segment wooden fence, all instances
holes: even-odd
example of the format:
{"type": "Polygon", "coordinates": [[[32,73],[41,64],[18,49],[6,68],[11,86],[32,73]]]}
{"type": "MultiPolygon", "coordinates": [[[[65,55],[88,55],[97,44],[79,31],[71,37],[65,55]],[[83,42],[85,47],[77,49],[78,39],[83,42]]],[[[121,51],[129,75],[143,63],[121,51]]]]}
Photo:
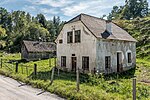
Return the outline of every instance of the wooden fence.
{"type": "MultiPolygon", "coordinates": [[[[38,67],[36,63],[32,66],[28,66],[24,64],[20,64],[16,61],[12,61],[7,59],[0,59],[0,68],[5,68],[11,72],[15,72],[16,74],[18,73],[22,74],[26,74],[28,76],[32,74],[34,77],[37,77],[39,73],[38,73],[37,69],[38,71],[38,67]]],[[[59,78],[60,75],[60,72],[58,67],[57,67],[56,60],[55,58],[54,62],[55,66],[51,69],[49,74],[48,74],[50,78],[50,85],[52,85],[54,80],[54,75],[55,77],[54,73],[55,75],[56,73],[59,78]],[[56,72],[56,68],[57,69],[57,73],[56,72]]],[[[80,72],[79,70],[81,69],[77,68],[76,73],[76,89],[78,93],[80,89],[80,72]]],[[[132,94],[133,98],[133,100],[136,100],[136,79],[133,79],[132,84],[133,88],[132,90],[133,90],[132,94]]],[[[52,62],[49,58],[49,67],[53,66],[52,65],[52,62]]]]}

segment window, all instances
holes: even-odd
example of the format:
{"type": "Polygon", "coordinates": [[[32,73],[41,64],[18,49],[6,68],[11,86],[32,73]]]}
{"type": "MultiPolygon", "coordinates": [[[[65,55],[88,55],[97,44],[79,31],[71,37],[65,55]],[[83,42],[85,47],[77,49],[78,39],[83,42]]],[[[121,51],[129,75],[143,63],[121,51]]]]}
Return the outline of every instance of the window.
{"type": "Polygon", "coordinates": [[[80,36],[81,32],[82,31],[79,30],[75,31],[75,43],[79,43],[80,41],[80,36]]]}
{"type": "Polygon", "coordinates": [[[72,56],[75,56],[75,54],[72,54],[72,56]]]}
{"type": "Polygon", "coordinates": [[[61,67],[66,67],[66,56],[61,56],[61,67]]]}
{"type": "Polygon", "coordinates": [[[131,63],[131,53],[128,53],[128,63],[131,63]]]}
{"type": "Polygon", "coordinates": [[[82,57],[82,69],[85,70],[89,70],[89,57],[84,57],[86,56],[82,57]]]}
{"type": "Polygon", "coordinates": [[[61,38],[59,41],[60,44],[64,42],[63,41],[61,38]]]}
{"type": "Polygon", "coordinates": [[[73,32],[71,31],[72,32],[67,32],[67,43],[73,43],[73,32]]]}
{"type": "Polygon", "coordinates": [[[106,56],[105,59],[105,68],[107,69],[111,67],[111,57],[110,56],[106,56]]]}

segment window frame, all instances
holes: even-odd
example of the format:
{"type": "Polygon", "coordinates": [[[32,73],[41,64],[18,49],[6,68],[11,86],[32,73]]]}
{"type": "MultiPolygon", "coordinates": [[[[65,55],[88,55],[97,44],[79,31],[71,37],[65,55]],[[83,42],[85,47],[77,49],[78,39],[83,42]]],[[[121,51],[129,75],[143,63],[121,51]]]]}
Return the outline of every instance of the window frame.
{"type": "Polygon", "coordinates": [[[131,60],[132,56],[131,52],[128,52],[127,55],[127,61],[128,63],[132,63],[132,58],[131,60]]]}
{"type": "Polygon", "coordinates": [[[59,39],[59,44],[62,44],[63,43],[63,39],[59,39]]]}
{"type": "Polygon", "coordinates": [[[85,70],[89,71],[89,56],[82,56],[82,69],[85,70]],[[85,60],[86,58],[86,62],[85,60]]]}
{"type": "Polygon", "coordinates": [[[66,67],[66,56],[61,56],[61,67],[66,67]]]}
{"type": "Polygon", "coordinates": [[[81,41],[81,30],[75,30],[74,34],[75,38],[74,41],[75,39],[75,43],[80,43],[81,41]]]}
{"type": "Polygon", "coordinates": [[[67,31],[67,43],[73,43],[73,31],[69,31],[68,33],[67,31]]]}
{"type": "Polygon", "coordinates": [[[105,56],[105,69],[110,69],[111,67],[111,56],[105,56]]]}

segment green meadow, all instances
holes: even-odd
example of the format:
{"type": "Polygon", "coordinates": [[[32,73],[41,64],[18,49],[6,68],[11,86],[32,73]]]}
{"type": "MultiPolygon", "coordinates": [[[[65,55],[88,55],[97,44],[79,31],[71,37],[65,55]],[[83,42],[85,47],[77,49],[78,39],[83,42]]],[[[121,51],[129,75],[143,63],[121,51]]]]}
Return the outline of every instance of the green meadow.
{"type": "Polygon", "coordinates": [[[49,59],[45,60],[27,62],[23,62],[19,60],[21,59],[21,57],[20,53],[12,54],[1,53],[0,55],[0,59],[4,59],[2,61],[2,68],[0,68],[0,73],[2,74],[23,82],[27,84],[37,88],[41,88],[44,92],[45,90],[58,95],[64,98],[66,98],[70,100],[118,100],[132,100],[132,79],[135,78],[137,79],[137,85],[136,87],[137,91],[137,95],[136,95],[138,100],[150,100],[150,83],[146,82],[150,79],[150,61],[143,59],[137,59],[137,64],[136,69],[132,69],[126,72],[124,72],[119,74],[101,75],[103,74],[98,75],[84,74],[80,74],[80,90],[81,91],[77,92],[76,87],[76,73],[66,72],[60,70],[59,75],[57,70],[55,70],[54,75],[54,80],[52,85],[50,85],[51,79],[52,68],[54,67],[54,58],[51,58],[51,66],[49,66],[49,59]],[[18,73],[15,72],[15,62],[12,61],[15,60],[20,61],[18,66],[18,73]],[[34,64],[37,64],[37,74],[36,77],[33,73],[34,64]]]}

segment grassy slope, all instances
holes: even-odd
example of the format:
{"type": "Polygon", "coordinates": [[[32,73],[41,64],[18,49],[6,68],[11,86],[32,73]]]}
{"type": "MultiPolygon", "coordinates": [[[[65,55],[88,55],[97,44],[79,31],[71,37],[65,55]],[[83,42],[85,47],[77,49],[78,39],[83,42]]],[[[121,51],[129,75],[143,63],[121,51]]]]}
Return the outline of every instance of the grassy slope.
{"type": "MultiPolygon", "coordinates": [[[[74,73],[60,72],[60,76],[58,78],[57,73],[55,73],[54,82],[52,85],[49,85],[50,81],[51,67],[48,66],[49,62],[48,60],[43,60],[39,61],[24,63],[20,63],[19,66],[19,73],[14,73],[15,71],[14,67],[9,63],[5,63],[13,69],[12,71],[9,71],[7,67],[3,64],[3,68],[0,68],[0,73],[22,81],[26,83],[30,84],[35,87],[41,88],[69,99],[75,99],[94,100],[130,100],[132,97],[132,77],[134,77],[134,70],[132,70],[123,74],[116,75],[118,74],[106,76],[101,76],[102,78],[99,76],[84,75],[80,75],[80,91],[76,93],[76,77],[74,73]],[[33,64],[37,62],[38,68],[38,74],[36,78],[32,73],[33,69],[33,64]],[[21,65],[22,66],[27,66],[27,64],[30,68],[30,71],[28,75],[25,72],[25,68],[22,75],[21,65]]],[[[140,58],[136,61],[138,62],[138,66],[136,70],[135,75],[136,75],[138,80],[137,89],[137,98],[143,100],[149,100],[150,96],[150,85],[140,82],[143,78],[143,77],[146,79],[150,79],[150,76],[144,77],[143,74],[145,70],[150,70],[150,66],[149,62],[145,61],[143,62],[140,58]]],[[[20,54],[0,54],[0,55],[4,55],[0,58],[11,59],[20,59],[20,54]]]]}

